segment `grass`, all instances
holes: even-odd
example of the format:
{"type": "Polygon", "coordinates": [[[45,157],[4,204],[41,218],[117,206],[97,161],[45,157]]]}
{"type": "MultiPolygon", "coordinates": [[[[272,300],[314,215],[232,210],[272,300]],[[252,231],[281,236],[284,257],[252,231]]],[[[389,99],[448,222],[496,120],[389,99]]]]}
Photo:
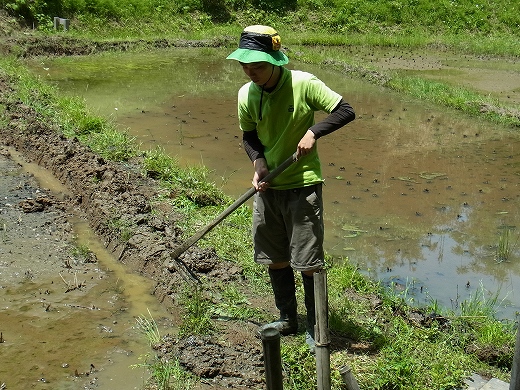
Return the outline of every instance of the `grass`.
{"type": "Polygon", "coordinates": [[[145,385],[144,390],[189,390],[194,388],[195,378],[183,369],[178,361],[179,360],[161,360],[154,358],[150,360],[145,360],[145,362],[139,365],[134,366],[135,368],[142,367],[146,369],[151,375],[147,385],[145,385]]]}
{"type": "Polygon", "coordinates": [[[187,285],[185,288],[182,301],[183,301],[184,313],[182,323],[179,330],[179,337],[186,337],[192,335],[204,335],[211,334],[215,328],[214,324],[211,319],[214,312],[213,311],[212,303],[208,297],[204,295],[202,286],[187,285]]]}
{"type": "MultiPolygon", "coordinates": [[[[508,368],[512,364],[515,330],[513,322],[495,320],[493,314],[498,304],[496,296],[488,298],[483,287],[466,301],[461,302],[457,310],[441,310],[434,302],[429,307],[413,307],[402,296],[395,294],[360,274],[355,266],[344,260],[330,265],[328,272],[329,300],[329,323],[332,339],[348,337],[357,348],[331,350],[332,388],[338,389],[343,387],[339,368],[346,366],[351,367],[361,389],[401,389],[421,390],[435,388],[453,389],[463,385],[462,379],[478,372],[508,381],[508,368]],[[490,364],[477,352],[482,350],[501,351],[498,358],[490,364]],[[477,353],[467,353],[472,349],[477,353]]],[[[192,334],[210,334],[215,329],[210,325],[212,316],[229,316],[236,319],[265,321],[260,312],[250,308],[247,297],[234,286],[219,286],[221,298],[203,293],[201,288],[190,290],[184,299],[186,312],[179,336],[185,337],[192,334]]],[[[295,337],[282,339],[281,349],[284,375],[284,389],[314,389],[315,360],[306,347],[302,335],[295,337]]],[[[209,293],[215,286],[205,286],[204,290],[209,293]]]]}
{"type": "Polygon", "coordinates": [[[59,132],[68,138],[77,138],[102,156],[113,161],[126,161],[136,156],[138,149],[134,139],[125,132],[117,129],[115,124],[90,112],[83,101],[77,98],[68,98],[60,96],[56,88],[30,75],[29,71],[19,62],[10,57],[4,57],[0,62],[0,69],[1,73],[18,81],[16,93],[10,96],[12,102],[18,99],[42,116],[59,132]]]}
{"type": "MultiPolygon", "coordinates": [[[[167,390],[188,390],[192,388],[195,382],[195,378],[183,369],[177,359],[160,359],[156,356],[145,355],[139,358],[144,362],[133,365],[132,368],[144,368],[150,373],[150,377],[144,389],[167,390]]],[[[136,329],[142,333],[151,346],[157,345],[161,340],[161,336],[156,321],[148,310],[148,316],[141,315],[136,320],[136,329]]]]}
{"type": "Polygon", "coordinates": [[[321,65],[367,81],[416,98],[460,111],[472,117],[479,117],[487,121],[516,128],[520,128],[520,111],[517,107],[501,103],[497,99],[485,94],[477,92],[468,88],[449,84],[414,76],[410,76],[403,72],[395,71],[385,71],[352,59],[343,46],[323,47],[314,47],[303,46],[292,48],[296,54],[292,57],[303,62],[321,65]]]}
{"type": "MultiPolygon", "coordinates": [[[[201,8],[198,1],[185,1],[186,5],[163,4],[159,1],[133,0],[120,9],[110,2],[100,0],[95,4],[101,10],[92,14],[80,3],[72,2],[63,6],[63,11],[76,17],[76,26],[67,33],[75,37],[108,40],[133,40],[145,38],[198,39],[211,39],[224,45],[235,45],[235,41],[228,37],[237,37],[245,24],[270,23],[281,30],[293,31],[293,35],[284,34],[284,46],[290,47],[292,57],[302,61],[333,67],[341,71],[417,98],[443,105],[486,120],[518,128],[520,124],[520,115],[517,107],[503,104],[483,93],[418,77],[410,77],[401,73],[376,70],[362,63],[353,63],[346,50],[350,47],[388,47],[412,50],[423,48],[430,48],[467,54],[517,58],[520,54],[520,50],[515,34],[518,28],[518,17],[510,15],[512,5],[505,0],[499,2],[492,7],[477,5],[470,1],[433,3],[428,0],[406,0],[396,3],[351,1],[347,3],[331,1],[298,2],[292,12],[270,13],[257,8],[243,10],[231,1],[217,2],[218,6],[201,8]],[[231,16],[227,23],[215,23],[214,14],[226,9],[231,16]],[[346,10],[354,9],[355,18],[346,10]],[[326,47],[321,52],[316,46],[326,47]],[[292,29],[284,26],[299,26],[292,29]],[[422,15],[416,15],[420,12],[428,12],[422,15]]],[[[106,125],[78,117],[72,119],[89,133],[94,134],[91,127],[98,128],[106,125]]],[[[103,142],[93,137],[93,145],[99,144],[97,151],[104,152],[103,142]]],[[[129,158],[134,154],[130,149],[117,158],[129,158]]],[[[37,3],[30,6],[39,16],[37,3]]],[[[12,0],[2,0],[8,5],[12,0]]],[[[180,133],[182,143],[182,127],[180,133]]]]}
{"type": "Polygon", "coordinates": [[[223,318],[232,319],[240,321],[248,321],[255,318],[257,321],[266,322],[267,318],[263,310],[259,308],[252,306],[247,296],[237,286],[230,284],[226,284],[219,287],[218,285],[220,298],[213,311],[218,317],[223,318]]]}
{"type": "Polygon", "coordinates": [[[115,218],[107,222],[109,228],[113,231],[118,232],[119,238],[122,242],[127,242],[134,234],[136,227],[132,222],[125,220],[121,218],[115,218]]]}
{"type": "Polygon", "coordinates": [[[72,249],[72,256],[74,257],[78,257],[84,262],[89,262],[90,257],[92,253],[92,252],[88,246],[89,245],[83,244],[76,244],[72,249]]]}
{"type": "Polygon", "coordinates": [[[176,159],[167,155],[161,148],[157,148],[144,153],[143,168],[148,176],[160,181],[163,187],[170,191],[178,204],[190,209],[190,211],[198,207],[222,205],[227,198],[223,192],[219,190],[214,184],[208,181],[209,170],[203,166],[194,166],[183,168],[180,167],[176,159]],[[188,206],[191,202],[193,207],[188,206]]]}
{"type": "Polygon", "coordinates": [[[499,103],[496,99],[475,92],[467,88],[452,86],[444,83],[428,80],[417,77],[397,76],[391,78],[386,85],[392,89],[418,98],[422,100],[426,100],[455,109],[468,114],[474,117],[481,117],[492,122],[515,127],[520,127],[520,111],[516,108],[499,103]]]}
{"type": "Polygon", "coordinates": [[[466,353],[473,346],[483,349],[490,347],[497,350],[514,345],[514,323],[495,320],[493,315],[498,304],[496,297],[486,298],[483,288],[466,301],[462,302],[458,311],[444,309],[441,313],[433,301],[430,307],[412,307],[403,298],[384,289],[379,284],[361,277],[354,267],[347,262],[342,265],[333,266],[329,272],[330,327],[332,333],[349,335],[357,344],[367,346],[363,351],[346,354],[339,352],[332,355],[333,366],[349,365],[357,376],[361,388],[384,389],[410,389],[453,388],[462,384],[460,379],[475,372],[488,372],[495,377],[508,380],[506,367],[510,367],[513,355],[506,353],[508,364],[501,367],[490,367],[476,355],[466,353]],[[415,321],[410,313],[421,313],[422,318],[433,318],[421,325],[415,321]],[[427,316],[435,312],[435,317],[427,316]],[[357,299],[358,294],[365,298],[357,299]]]}

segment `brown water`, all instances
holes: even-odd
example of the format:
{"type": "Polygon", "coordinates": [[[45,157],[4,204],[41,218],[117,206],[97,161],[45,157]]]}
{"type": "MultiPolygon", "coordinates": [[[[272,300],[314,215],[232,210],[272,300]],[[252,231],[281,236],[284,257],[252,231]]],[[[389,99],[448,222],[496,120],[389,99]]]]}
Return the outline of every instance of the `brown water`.
{"type": "MultiPolygon", "coordinates": [[[[520,306],[520,262],[517,249],[508,261],[496,261],[495,254],[501,235],[510,229],[512,243],[518,240],[520,165],[520,137],[508,129],[464,116],[454,111],[411,99],[325,69],[297,64],[298,69],[311,71],[342,95],[356,109],[357,121],[318,141],[325,179],[326,250],[334,256],[347,256],[366,273],[397,289],[402,289],[408,299],[421,303],[436,301],[447,308],[457,308],[461,301],[484,290],[486,300],[497,294],[502,305],[499,315],[512,318],[520,306]]],[[[186,165],[203,164],[212,170],[213,181],[236,198],[250,187],[252,168],[241,146],[241,137],[236,118],[236,91],[246,81],[237,64],[223,60],[226,53],[218,49],[176,50],[143,54],[113,54],[96,57],[60,59],[31,65],[34,70],[60,87],[64,94],[82,96],[95,111],[108,116],[138,139],[145,148],[159,146],[186,165]]],[[[518,86],[509,80],[518,80],[518,62],[505,71],[502,62],[480,60],[482,70],[496,79],[492,92],[517,102],[518,86]]],[[[434,76],[449,82],[472,85],[477,59],[467,68],[468,58],[451,55],[447,72],[435,68],[434,76]]],[[[407,70],[433,77],[426,56],[422,53],[422,66],[407,70]]],[[[379,65],[399,67],[399,62],[386,59],[380,52],[379,65]]],[[[418,57],[410,53],[406,62],[410,66],[418,57]]],[[[431,57],[439,58],[439,53],[429,53],[431,57]]],[[[476,90],[487,87],[481,82],[476,90]]]]}
{"type": "MultiPolygon", "coordinates": [[[[1,245],[19,242],[19,246],[9,245],[10,251],[0,256],[1,275],[0,298],[0,321],[3,338],[0,354],[0,389],[5,380],[6,389],[40,389],[67,390],[96,388],[116,390],[140,389],[150,374],[143,368],[134,368],[150,350],[146,339],[136,327],[136,318],[142,316],[155,318],[162,334],[173,330],[168,320],[169,315],[151,293],[153,286],[150,280],[130,272],[113,258],[82,219],[74,216],[72,221],[77,244],[87,246],[96,256],[97,262],[77,265],[70,254],[70,270],[62,266],[65,244],[55,233],[59,230],[51,222],[29,225],[24,221],[40,218],[37,213],[30,217],[20,216],[19,227],[8,222],[2,233],[1,245]],[[67,292],[64,282],[71,283],[76,279],[85,287],[67,292]],[[18,235],[15,229],[22,229],[18,235]]],[[[11,155],[24,171],[34,175],[40,187],[48,189],[58,198],[68,195],[67,189],[46,170],[36,164],[24,162],[12,149],[11,155]]]]}

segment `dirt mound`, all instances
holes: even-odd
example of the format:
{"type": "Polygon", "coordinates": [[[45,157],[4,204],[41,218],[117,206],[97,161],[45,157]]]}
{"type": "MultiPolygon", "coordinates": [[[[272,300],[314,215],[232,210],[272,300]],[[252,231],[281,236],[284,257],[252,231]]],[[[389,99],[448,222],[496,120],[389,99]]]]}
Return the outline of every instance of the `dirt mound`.
{"type": "Polygon", "coordinates": [[[262,358],[262,352],[258,345],[251,345],[249,338],[252,329],[242,327],[241,332],[238,327],[234,331],[234,336],[227,334],[225,338],[227,342],[223,342],[221,337],[199,336],[191,336],[182,340],[175,340],[171,338],[164,338],[162,344],[155,346],[158,356],[167,359],[174,355],[183,366],[201,378],[203,383],[209,385],[215,384],[219,386],[232,387],[264,388],[263,379],[258,375],[264,372],[264,364],[262,358]],[[229,343],[229,339],[236,339],[234,344],[229,343]]]}

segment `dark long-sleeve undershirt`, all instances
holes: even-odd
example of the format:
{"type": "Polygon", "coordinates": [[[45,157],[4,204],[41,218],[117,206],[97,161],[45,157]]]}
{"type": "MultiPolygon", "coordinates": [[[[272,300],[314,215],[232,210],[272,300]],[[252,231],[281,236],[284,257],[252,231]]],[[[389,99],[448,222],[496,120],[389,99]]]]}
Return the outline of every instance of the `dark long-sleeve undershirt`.
{"type": "MultiPolygon", "coordinates": [[[[309,128],[314,134],[316,139],[331,133],[337,130],[355,119],[355,114],[353,108],[345,101],[341,100],[328,116],[321,121],[309,128]]],[[[254,161],[259,158],[265,158],[264,153],[264,147],[259,138],[256,130],[251,131],[243,131],[243,142],[244,148],[251,161],[254,161]]]]}
{"type": "Polygon", "coordinates": [[[265,158],[264,153],[264,147],[259,138],[256,130],[251,131],[243,131],[243,145],[246,152],[248,156],[252,162],[259,158],[265,158]]]}
{"type": "Polygon", "coordinates": [[[321,121],[310,127],[310,129],[315,135],[315,139],[319,139],[321,137],[331,133],[337,130],[355,119],[355,114],[353,108],[345,101],[341,100],[328,116],[321,121]]]}

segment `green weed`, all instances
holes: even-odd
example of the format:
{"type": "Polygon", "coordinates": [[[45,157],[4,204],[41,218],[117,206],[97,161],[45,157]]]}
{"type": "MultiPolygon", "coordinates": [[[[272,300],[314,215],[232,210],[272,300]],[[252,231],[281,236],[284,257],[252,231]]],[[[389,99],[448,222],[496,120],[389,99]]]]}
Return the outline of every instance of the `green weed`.
{"type": "MultiPolygon", "coordinates": [[[[148,381],[149,387],[145,387],[163,390],[188,390],[192,388],[195,382],[195,378],[181,367],[177,359],[168,360],[164,359],[160,359],[156,356],[145,355],[138,358],[145,361],[131,366],[133,368],[144,368],[152,375],[148,381]]],[[[161,342],[161,337],[158,326],[148,309],[148,316],[142,315],[136,318],[136,328],[146,339],[151,347],[161,342]]]]}
{"type": "Polygon", "coordinates": [[[208,180],[208,172],[207,168],[203,166],[180,168],[177,161],[163,152],[161,148],[156,149],[146,152],[143,161],[143,166],[148,176],[152,177],[161,181],[163,186],[172,192],[173,197],[181,196],[185,197],[198,206],[221,205],[226,197],[213,183],[208,180]]]}
{"type": "MultiPolygon", "coordinates": [[[[297,8],[289,13],[271,13],[250,7],[241,1],[225,1],[223,5],[235,22],[220,24],[213,22],[217,5],[206,11],[198,1],[175,2],[134,0],[117,7],[107,0],[96,1],[87,11],[80,1],[68,0],[61,11],[75,18],[70,36],[89,36],[99,39],[127,39],[131,37],[219,38],[224,45],[235,47],[237,39],[227,40],[228,36],[237,37],[243,26],[261,20],[280,29],[294,28],[295,34],[283,38],[297,59],[336,67],[365,79],[426,100],[430,100],[468,113],[516,125],[513,119],[498,118],[491,112],[480,114],[481,107],[498,106],[496,102],[466,90],[395,74],[378,73],[363,64],[355,63],[346,55],[349,45],[368,45],[409,47],[440,47],[467,53],[518,56],[518,48],[514,37],[518,24],[518,9],[502,1],[478,9],[470,0],[455,2],[426,0],[385,3],[355,1],[347,3],[336,0],[306,0],[292,4],[297,8]],[[154,20],[154,23],[136,23],[136,14],[141,20],[154,20]],[[307,48],[316,44],[327,46],[325,50],[307,48]]],[[[514,331],[511,324],[496,321],[494,315],[499,299],[488,297],[483,290],[443,314],[435,302],[420,311],[438,313],[447,322],[433,321],[427,326],[415,324],[410,318],[411,307],[407,287],[404,294],[398,295],[367,279],[347,259],[334,260],[329,272],[330,332],[354,341],[358,349],[351,353],[332,352],[333,367],[349,364],[363,389],[401,389],[414,390],[453,388],[461,385],[461,378],[478,370],[506,380],[507,372],[494,362],[485,362],[468,352],[470,346],[513,346],[514,331]]],[[[111,124],[90,114],[81,100],[63,98],[51,87],[30,76],[21,64],[11,58],[1,58],[0,72],[16,80],[17,89],[9,98],[13,101],[20,100],[46,118],[59,131],[69,137],[77,136],[83,142],[91,142],[95,150],[108,152],[104,157],[124,160],[134,155],[131,138],[112,139],[111,124]]],[[[213,218],[230,202],[209,180],[205,168],[182,168],[160,150],[144,152],[144,168],[148,175],[161,181],[170,194],[172,203],[187,216],[182,226],[188,234],[213,218]]],[[[222,258],[235,261],[244,267],[246,276],[260,292],[265,293],[267,286],[261,268],[254,265],[251,258],[250,211],[243,206],[200,243],[215,245],[222,258]]],[[[261,314],[249,309],[247,299],[235,288],[227,287],[222,290],[222,305],[217,307],[199,288],[184,293],[185,309],[180,335],[207,334],[213,331],[212,315],[217,314],[244,318],[261,314]]],[[[314,358],[310,356],[301,337],[283,339],[282,350],[287,388],[311,389],[315,375],[314,358]]],[[[176,361],[162,361],[148,358],[140,367],[148,368],[160,389],[187,388],[192,382],[176,361]]],[[[0,0],[0,4],[28,20],[43,21],[44,1],[0,0]],[[22,12],[22,6],[32,6],[27,15],[22,12]]],[[[141,317],[141,326],[151,343],[161,338],[151,318],[141,317]]],[[[133,233],[133,224],[115,218],[110,224],[127,241],[133,233]]],[[[510,254],[511,236],[503,237],[500,252],[510,254]]],[[[334,371],[333,381],[338,387],[337,376],[334,371]]]]}
{"type": "Polygon", "coordinates": [[[251,306],[251,304],[245,295],[233,284],[225,284],[220,294],[222,299],[218,301],[220,302],[215,306],[214,311],[219,317],[232,318],[238,320],[248,321],[252,319],[263,319],[264,315],[260,310],[251,306]]]}
{"type": "Polygon", "coordinates": [[[163,360],[156,357],[150,357],[149,355],[145,355],[138,358],[144,362],[132,365],[131,368],[144,368],[150,373],[150,377],[145,386],[146,389],[163,390],[188,390],[193,389],[197,379],[192,375],[184,370],[177,359],[171,360],[163,360]]]}
{"type": "Polygon", "coordinates": [[[124,242],[127,242],[134,234],[135,226],[129,221],[119,218],[114,218],[108,222],[108,227],[112,230],[119,233],[119,239],[124,242]]]}
{"type": "Polygon", "coordinates": [[[204,335],[212,333],[214,329],[214,326],[211,319],[213,313],[212,310],[212,303],[203,293],[202,288],[198,286],[194,287],[191,285],[185,287],[183,298],[184,314],[182,323],[179,330],[179,336],[200,335],[204,335]]]}
{"type": "Polygon", "coordinates": [[[91,252],[87,244],[81,244],[76,246],[75,246],[72,253],[75,256],[87,257],[91,252]]]}
{"type": "Polygon", "coordinates": [[[469,114],[473,116],[481,116],[496,123],[515,126],[520,126],[520,121],[517,115],[515,108],[504,105],[500,103],[495,99],[481,95],[477,93],[462,87],[455,87],[439,82],[424,79],[417,77],[411,77],[395,75],[385,85],[399,92],[403,92],[424,100],[428,100],[469,114]]]}
{"type": "Polygon", "coordinates": [[[310,354],[307,346],[303,340],[298,340],[292,342],[282,339],[281,346],[282,365],[284,380],[284,389],[297,390],[311,390],[316,388],[315,382],[308,379],[313,378],[316,369],[314,357],[310,354]]]}
{"type": "Polygon", "coordinates": [[[136,329],[140,331],[145,337],[148,341],[151,346],[158,344],[161,340],[161,338],[157,323],[154,319],[149,310],[148,311],[148,317],[143,315],[139,316],[136,320],[136,329]]]}
{"type": "Polygon", "coordinates": [[[96,262],[97,260],[95,256],[88,246],[89,245],[83,244],[76,244],[72,249],[72,256],[76,258],[79,258],[83,263],[96,262]]]}
{"type": "Polygon", "coordinates": [[[135,142],[135,138],[128,135],[128,133],[116,130],[115,128],[109,127],[103,131],[91,133],[86,142],[91,148],[95,152],[107,159],[113,161],[118,161],[120,162],[127,161],[138,154],[138,148],[135,142]]]}
{"type": "Polygon", "coordinates": [[[465,300],[460,303],[458,308],[460,316],[471,318],[478,318],[480,317],[485,318],[489,317],[493,318],[501,302],[498,302],[500,290],[490,296],[481,283],[480,287],[465,300]]]}

